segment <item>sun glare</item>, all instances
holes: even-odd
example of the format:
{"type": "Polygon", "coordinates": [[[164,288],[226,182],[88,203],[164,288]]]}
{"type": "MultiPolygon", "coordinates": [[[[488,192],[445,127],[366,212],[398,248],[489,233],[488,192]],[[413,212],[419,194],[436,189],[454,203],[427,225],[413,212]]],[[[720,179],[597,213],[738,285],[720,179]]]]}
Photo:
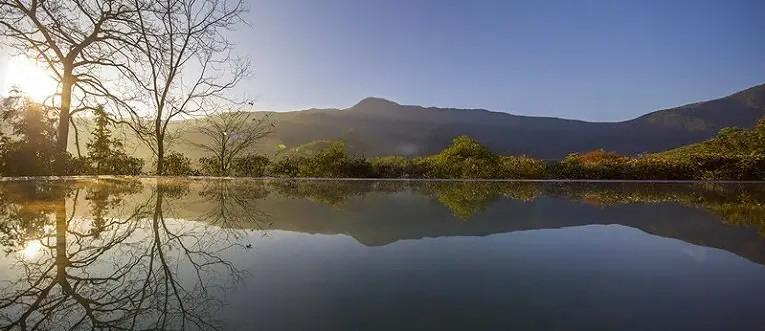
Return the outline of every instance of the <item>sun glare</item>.
{"type": "Polygon", "coordinates": [[[43,246],[39,240],[33,240],[26,243],[23,250],[21,252],[22,257],[25,259],[33,259],[35,258],[41,253],[43,246]]]}
{"type": "Polygon", "coordinates": [[[45,69],[33,61],[22,57],[11,57],[6,63],[4,70],[2,71],[3,77],[3,89],[0,93],[0,95],[7,95],[13,86],[20,88],[23,93],[33,99],[34,101],[41,102],[55,93],[57,84],[45,69]]]}

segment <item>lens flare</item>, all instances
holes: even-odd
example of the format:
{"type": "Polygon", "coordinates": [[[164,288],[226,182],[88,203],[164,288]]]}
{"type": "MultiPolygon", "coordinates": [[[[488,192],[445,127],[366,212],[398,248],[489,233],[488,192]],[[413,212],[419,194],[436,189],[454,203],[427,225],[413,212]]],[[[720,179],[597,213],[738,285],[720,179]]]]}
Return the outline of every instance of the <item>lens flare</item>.
{"type": "Polygon", "coordinates": [[[12,87],[19,87],[23,93],[35,101],[40,102],[55,94],[57,85],[56,81],[52,78],[48,71],[32,60],[21,57],[11,57],[6,61],[4,70],[0,72],[3,76],[0,95],[7,95],[12,87]]]}
{"type": "Polygon", "coordinates": [[[37,257],[42,253],[43,246],[39,240],[33,240],[26,243],[23,250],[21,252],[22,257],[25,259],[33,259],[37,257]]]}

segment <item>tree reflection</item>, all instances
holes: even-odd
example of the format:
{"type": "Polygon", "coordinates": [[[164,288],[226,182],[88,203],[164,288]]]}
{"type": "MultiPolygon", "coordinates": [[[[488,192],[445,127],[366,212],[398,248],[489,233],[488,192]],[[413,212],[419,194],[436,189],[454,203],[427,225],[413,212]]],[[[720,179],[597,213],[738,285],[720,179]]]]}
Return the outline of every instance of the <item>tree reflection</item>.
{"type": "Polygon", "coordinates": [[[540,193],[539,184],[530,182],[483,182],[459,181],[457,182],[427,182],[419,188],[423,193],[434,196],[436,198],[451,211],[454,216],[463,220],[468,220],[485,211],[488,206],[493,202],[503,198],[507,198],[524,201],[533,201],[540,193]]]}
{"type": "MultiPolygon", "coordinates": [[[[224,180],[202,181],[159,179],[147,181],[98,179],[85,181],[0,182],[0,243],[4,248],[14,279],[0,287],[0,329],[217,329],[222,323],[214,318],[223,306],[220,295],[234,286],[244,275],[227,256],[233,250],[251,247],[243,229],[268,230],[272,227],[271,214],[279,214],[277,209],[299,205],[308,209],[277,225],[287,230],[308,228],[315,232],[344,233],[376,243],[389,243],[399,239],[454,235],[481,235],[519,230],[589,224],[590,220],[580,220],[521,203],[541,198],[572,201],[603,207],[626,204],[677,204],[705,210],[718,216],[726,224],[756,226],[765,234],[765,190],[758,185],[493,182],[224,180]],[[293,199],[310,200],[336,208],[350,201],[358,202],[374,194],[393,195],[391,199],[377,197],[322,219],[312,219],[303,215],[323,215],[314,211],[329,209],[317,204],[295,204],[293,199]],[[497,209],[503,217],[485,218],[472,223],[461,223],[428,216],[444,214],[444,207],[458,219],[472,220],[504,199],[513,201],[497,209]],[[377,203],[398,210],[384,211],[386,217],[363,217],[364,222],[356,222],[377,203]],[[344,222],[338,215],[350,215],[344,222]],[[439,210],[420,210],[432,206],[439,210]]],[[[699,230],[699,224],[689,222],[679,225],[637,217],[620,222],[695,242],[706,243],[758,258],[758,254],[738,245],[739,241],[718,239],[729,228],[709,219],[711,227],[699,230]]],[[[568,203],[561,206],[604,219],[598,222],[619,222],[593,208],[583,208],[577,203],[568,203]]],[[[735,233],[729,231],[730,238],[744,238],[735,233]]]]}
{"type": "Polygon", "coordinates": [[[222,228],[246,229],[267,230],[271,225],[270,216],[261,210],[257,204],[261,200],[270,195],[270,190],[264,181],[235,180],[221,179],[205,183],[199,194],[208,201],[213,203],[212,208],[200,217],[204,221],[222,228]]]}
{"type": "Polygon", "coordinates": [[[134,201],[141,186],[139,182],[106,183],[99,181],[85,185],[40,182],[4,186],[2,192],[2,243],[15,261],[11,268],[19,273],[18,280],[7,283],[0,293],[0,327],[7,329],[214,329],[220,326],[213,313],[223,305],[214,292],[233,284],[241,277],[241,272],[224,257],[226,249],[234,246],[229,235],[220,236],[227,231],[210,231],[211,226],[203,222],[189,222],[173,218],[172,202],[185,196],[189,186],[182,183],[158,181],[148,198],[125,211],[119,211],[127,195],[134,201]],[[91,208],[83,218],[77,210],[84,194],[91,208]],[[39,243],[40,252],[34,256],[22,253],[32,243],[39,243]]]}
{"type": "Polygon", "coordinates": [[[373,190],[372,182],[364,181],[318,181],[296,180],[289,179],[287,180],[276,180],[269,182],[269,188],[275,192],[292,198],[312,200],[332,206],[339,206],[347,200],[353,197],[361,196],[373,190]]]}
{"type": "Polygon", "coordinates": [[[529,202],[543,196],[553,198],[577,201],[602,207],[638,203],[648,204],[667,203],[675,203],[703,209],[716,215],[726,224],[756,227],[765,237],[765,189],[757,185],[708,183],[685,184],[679,183],[557,182],[508,181],[317,181],[295,180],[273,180],[264,186],[266,190],[270,190],[291,198],[311,200],[334,207],[342,206],[348,200],[355,197],[362,197],[375,192],[390,192],[411,191],[435,198],[457,218],[463,220],[470,220],[483,213],[492,203],[504,199],[525,202],[529,202]]]}
{"type": "Polygon", "coordinates": [[[740,184],[706,183],[683,184],[663,183],[555,183],[544,186],[546,195],[584,202],[600,206],[610,206],[624,204],[647,204],[674,203],[705,210],[719,217],[723,223],[739,226],[755,227],[761,236],[765,237],[765,188],[760,184],[740,184]]]}

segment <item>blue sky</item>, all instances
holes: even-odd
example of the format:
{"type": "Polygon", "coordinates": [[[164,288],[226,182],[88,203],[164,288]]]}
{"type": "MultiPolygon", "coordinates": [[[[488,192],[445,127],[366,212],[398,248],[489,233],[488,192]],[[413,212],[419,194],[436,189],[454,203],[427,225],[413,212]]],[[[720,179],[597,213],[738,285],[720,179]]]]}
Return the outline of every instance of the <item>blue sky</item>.
{"type": "Polygon", "coordinates": [[[405,104],[488,109],[519,114],[605,121],[628,119],[653,110],[723,96],[735,91],[765,82],[765,1],[549,1],[303,0],[252,0],[248,16],[251,26],[235,33],[238,51],[252,57],[256,75],[242,87],[257,100],[258,109],[292,110],[310,107],[349,107],[365,96],[380,96],[405,104]]]}
{"type": "MultiPolygon", "coordinates": [[[[651,111],[719,97],[765,82],[765,0],[586,1],[400,0],[250,0],[249,25],[238,30],[232,36],[237,52],[253,59],[255,75],[239,87],[238,92],[255,99],[257,109],[283,111],[309,108],[348,107],[369,96],[383,97],[405,104],[466,108],[481,108],[524,115],[561,117],[594,121],[615,121],[633,118],[651,111]]],[[[5,78],[18,66],[0,51],[0,89],[7,90],[5,78]]]]}
{"type": "MultiPolygon", "coordinates": [[[[466,108],[482,108],[524,115],[560,117],[596,121],[615,121],[633,118],[651,111],[719,97],[765,82],[765,0],[586,1],[402,0],[250,0],[249,25],[240,29],[231,36],[239,53],[251,57],[255,70],[254,76],[239,87],[238,91],[256,100],[257,109],[283,111],[319,107],[349,107],[365,97],[378,96],[405,104],[466,108]]],[[[0,70],[5,72],[19,66],[0,52],[0,70]]],[[[0,74],[0,88],[7,89],[8,82],[0,74]]]]}

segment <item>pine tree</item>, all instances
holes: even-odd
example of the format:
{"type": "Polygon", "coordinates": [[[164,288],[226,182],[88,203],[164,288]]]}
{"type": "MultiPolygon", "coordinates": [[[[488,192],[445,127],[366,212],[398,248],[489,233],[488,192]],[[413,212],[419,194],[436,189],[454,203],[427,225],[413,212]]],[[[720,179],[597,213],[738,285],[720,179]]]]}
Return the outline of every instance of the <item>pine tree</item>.
{"type": "Polygon", "coordinates": [[[114,164],[120,155],[124,154],[122,143],[118,140],[112,138],[111,124],[105,110],[99,106],[94,110],[95,120],[94,118],[95,126],[90,141],[87,145],[88,153],[88,157],[93,164],[93,168],[97,174],[112,174],[118,165],[114,164]]]}

